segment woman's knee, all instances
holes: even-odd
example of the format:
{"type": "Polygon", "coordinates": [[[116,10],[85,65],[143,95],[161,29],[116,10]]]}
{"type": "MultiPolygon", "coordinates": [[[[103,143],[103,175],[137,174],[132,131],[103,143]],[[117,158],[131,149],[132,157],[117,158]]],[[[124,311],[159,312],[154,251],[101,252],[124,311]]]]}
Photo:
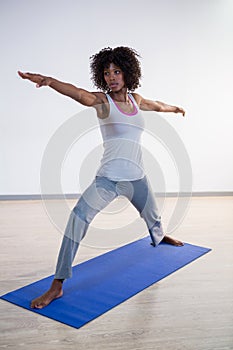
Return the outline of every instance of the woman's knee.
{"type": "Polygon", "coordinates": [[[96,214],[96,210],[95,210],[88,205],[83,199],[82,196],[76,205],[73,209],[74,214],[80,219],[84,222],[89,224],[93,218],[96,214]]]}

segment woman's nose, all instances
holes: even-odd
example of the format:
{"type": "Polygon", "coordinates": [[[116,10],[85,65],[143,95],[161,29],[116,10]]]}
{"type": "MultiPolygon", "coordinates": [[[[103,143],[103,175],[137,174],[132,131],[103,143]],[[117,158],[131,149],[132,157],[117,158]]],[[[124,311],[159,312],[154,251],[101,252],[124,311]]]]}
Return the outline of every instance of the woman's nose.
{"type": "Polygon", "coordinates": [[[109,78],[110,80],[114,80],[115,78],[114,74],[112,73],[110,73],[109,78]]]}

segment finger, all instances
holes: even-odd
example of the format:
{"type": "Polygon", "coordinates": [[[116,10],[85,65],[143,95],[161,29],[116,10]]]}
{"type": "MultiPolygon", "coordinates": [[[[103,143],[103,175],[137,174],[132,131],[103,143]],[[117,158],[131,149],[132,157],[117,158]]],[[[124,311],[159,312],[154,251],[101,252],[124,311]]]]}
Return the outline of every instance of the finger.
{"type": "Polygon", "coordinates": [[[30,79],[36,74],[28,73],[29,72],[26,73],[19,71],[18,70],[18,74],[19,74],[21,78],[26,79],[30,79]]]}
{"type": "Polygon", "coordinates": [[[26,74],[20,71],[18,71],[18,75],[22,78],[25,79],[26,78],[26,74]]]}

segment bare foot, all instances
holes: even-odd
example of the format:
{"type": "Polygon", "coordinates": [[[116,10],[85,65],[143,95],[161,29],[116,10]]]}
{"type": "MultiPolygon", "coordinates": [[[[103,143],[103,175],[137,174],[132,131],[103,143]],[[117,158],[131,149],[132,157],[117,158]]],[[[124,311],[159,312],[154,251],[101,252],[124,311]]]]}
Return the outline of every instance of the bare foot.
{"type": "Polygon", "coordinates": [[[166,243],[169,244],[176,246],[183,246],[184,244],[184,243],[178,240],[168,236],[164,236],[163,240],[161,241],[166,243]]]}
{"type": "Polygon", "coordinates": [[[55,299],[60,298],[63,294],[62,287],[62,283],[60,280],[54,279],[51,286],[49,290],[39,297],[33,300],[31,303],[30,307],[32,308],[41,309],[48,305],[50,303],[55,299]]]}

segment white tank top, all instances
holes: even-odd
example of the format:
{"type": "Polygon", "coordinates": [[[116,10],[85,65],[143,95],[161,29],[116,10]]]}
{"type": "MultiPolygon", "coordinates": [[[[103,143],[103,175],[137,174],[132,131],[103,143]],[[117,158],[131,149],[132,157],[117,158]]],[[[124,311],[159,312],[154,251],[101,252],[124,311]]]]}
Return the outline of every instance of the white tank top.
{"type": "Polygon", "coordinates": [[[104,151],[100,166],[97,172],[97,176],[103,176],[115,181],[132,181],[140,179],[145,176],[142,158],[141,141],[141,137],[144,127],[144,121],[138,106],[133,96],[129,93],[128,95],[134,106],[134,109],[132,113],[128,114],[122,111],[110,96],[106,93],[110,108],[109,116],[104,119],[99,119],[101,134],[102,134],[104,151]]]}

